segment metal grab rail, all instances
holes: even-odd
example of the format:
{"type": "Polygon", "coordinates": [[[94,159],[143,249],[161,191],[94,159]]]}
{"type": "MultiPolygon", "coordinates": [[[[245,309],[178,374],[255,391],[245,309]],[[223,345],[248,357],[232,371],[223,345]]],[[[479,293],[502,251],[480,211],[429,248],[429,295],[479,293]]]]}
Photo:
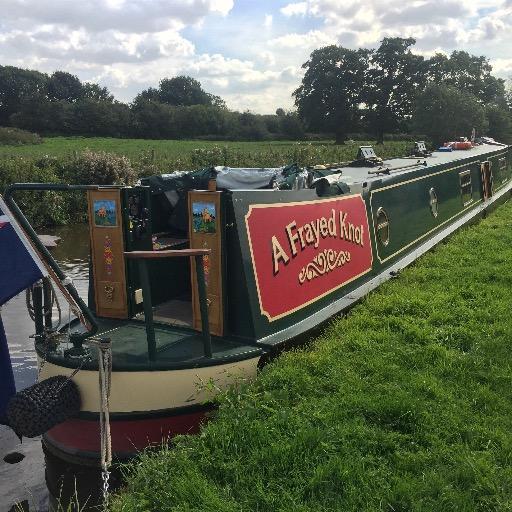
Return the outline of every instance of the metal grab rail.
{"type": "Polygon", "coordinates": [[[367,172],[370,174],[389,174],[394,171],[403,170],[415,167],[424,166],[428,165],[425,159],[422,163],[420,158],[416,163],[395,167],[382,167],[382,166],[377,169],[372,169],[367,172]]]}
{"type": "Polygon", "coordinates": [[[96,185],[79,185],[57,184],[25,183],[16,183],[8,186],[5,191],[4,195],[4,199],[9,209],[21,226],[43,259],[61,282],[76,303],[88,324],[89,330],[76,336],[73,344],[81,345],[81,340],[95,335],[99,330],[98,325],[92,312],[81,298],[73,284],[66,282],[66,276],[48,250],[41,241],[25,216],[14,200],[13,195],[15,191],[51,191],[58,192],[97,190],[103,187],[96,185]]]}
{"type": "Polygon", "coordinates": [[[194,258],[195,262],[198,290],[203,340],[204,350],[205,356],[209,358],[213,357],[209,325],[207,299],[205,278],[202,257],[211,253],[210,249],[184,249],[182,250],[146,251],[140,251],[124,252],[125,258],[137,260],[143,293],[143,305],[145,318],[148,349],[148,354],[150,361],[156,361],[157,356],[156,351],[156,340],[155,336],[150,284],[147,260],[154,259],[161,259],[177,257],[187,257],[194,258]]]}

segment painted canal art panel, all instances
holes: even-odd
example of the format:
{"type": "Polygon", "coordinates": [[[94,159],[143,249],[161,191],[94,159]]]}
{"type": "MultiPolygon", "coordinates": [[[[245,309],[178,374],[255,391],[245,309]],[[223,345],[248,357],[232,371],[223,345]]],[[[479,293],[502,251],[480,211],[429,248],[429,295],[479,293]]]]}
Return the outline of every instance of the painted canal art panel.
{"type": "Polygon", "coordinates": [[[317,300],[370,271],[372,267],[373,260],[366,206],[360,194],[347,197],[296,203],[267,204],[251,205],[246,216],[246,223],[261,312],[270,321],[283,317],[317,300]]]}
{"type": "Polygon", "coordinates": [[[206,202],[192,202],[193,226],[193,231],[196,233],[216,233],[216,228],[215,222],[216,218],[216,206],[214,203],[206,202]]]}
{"type": "Polygon", "coordinates": [[[93,203],[94,218],[94,222],[96,226],[103,227],[114,227],[117,225],[116,218],[116,200],[95,200],[93,203]]]}

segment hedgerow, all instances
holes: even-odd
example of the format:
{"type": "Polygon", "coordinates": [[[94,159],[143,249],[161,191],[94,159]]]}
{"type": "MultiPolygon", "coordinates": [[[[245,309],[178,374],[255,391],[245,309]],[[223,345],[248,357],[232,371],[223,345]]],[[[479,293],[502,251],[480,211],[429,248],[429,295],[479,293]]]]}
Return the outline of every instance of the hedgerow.
{"type": "MultiPolygon", "coordinates": [[[[191,170],[213,165],[221,165],[247,167],[275,167],[292,163],[303,165],[338,162],[355,159],[359,143],[339,146],[332,144],[278,142],[273,144],[247,143],[212,144],[193,141],[152,141],[161,148],[159,152],[147,145],[149,141],[109,139],[56,138],[47,140],[41,146],[16,148],[14,152],[0,153],[0,194],[10,183],[27,182],[85,184],[133,184],[139,176],[146,176],[182,170],[191,170]],[[88,148],[88,144],[92,144],[95,150],[88,148]]],[[[84,220],[86,212],[85,197],[74,194],[59,195],[51,193],[36,194],[24,194],[23,204],[28,218],[36,227],[80,222],[84,220]]],[[[387,142],[377,148],[378,154],[384,158],[406,154],[411,142],[387,142]]]]}

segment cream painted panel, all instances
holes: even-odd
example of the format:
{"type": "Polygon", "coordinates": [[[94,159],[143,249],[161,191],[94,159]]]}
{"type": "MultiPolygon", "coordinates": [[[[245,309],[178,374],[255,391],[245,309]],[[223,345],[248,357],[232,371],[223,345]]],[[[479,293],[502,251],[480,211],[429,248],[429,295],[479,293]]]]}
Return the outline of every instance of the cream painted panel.
{"type": "MultiPolygon", "coordinates": [[[[217,392],[242,379],[251,379],[255,377],[260,356],[247,360],[223,365],[192,369],[162,371],[120,372],[113,372],[110,403],[110,409],[111,413],[120,412],[152,411],[200,404],[212,398],[217,392]]],[[[79,386],[82,398],[82,411],[93,412],[99,412],[98,372],[82,370],[73,377],[73,381],[79,386]]],[[[41,371],[41,380],[57,375],[70,375],[73,370],[46,362],[41,371]]]]}

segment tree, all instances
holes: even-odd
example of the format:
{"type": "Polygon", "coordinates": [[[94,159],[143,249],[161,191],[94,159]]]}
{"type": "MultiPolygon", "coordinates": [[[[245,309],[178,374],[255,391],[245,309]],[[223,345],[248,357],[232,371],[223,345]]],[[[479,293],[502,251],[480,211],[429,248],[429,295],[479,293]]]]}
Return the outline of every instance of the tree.
{"type": "Polygon", "coordinates": [[[364,101],[368,110],[367,120],[377,135],[378,143],[383,143],[385,131],[395,131],[403,121],[411,117],[415,95],[418,89],[424,85],[424,57],[412,54],[409,48],[417,42],[412,38],[397,38],[384,38],[377,50],[373,51],[370,57],[370,66],[364,101]]]}
{"type": "Polygon", "coordinates": [[[425,78],[427,83],[433,82],[439,84],[443,82],[447,76],[448,62],[448,58],[445,54],[437,53],[429,59],[425,61],[425,78]]]}
{"type": "Polygon", "coordinates": [[[144,90],[137,95],[134,99],[132,103],[132,108],[136,109],[143,105],[147,102],[156,102],[160,103],[160,95],[159,89],[151,87],[145,90],[144,90]]]}
{"type": "Polygon", "coordinates": [[[283,136],[290,139],[303,139],[305,134],[304,131],[304,127],[297,113],[298,112],[289,112],[282,116],[278,117],[280,124],[280,130],[283,136]]]}
{"type": "Polygon", "coordinates": [[[202,89],[201,84],[196,80],[188,76],[179,76],[170,79],[166,78],[161,81],[159,85],[159,101],[170,105],[179,106],[202,105],[212,105],[212,97],[202,89]]]}
{"type": "Polygon", "coordinates": [[[62,100],[70,102],[74,102],[83,96],[82,82],[77,77],[66,72],[56,71],[50,76],[48,83],[47,92],[49,100],[62,100]]]}
{"type": "Polygon", "coordinates": [[[491,104],[486,106],[486,113],[488,124],[489,124],[488,135],[494,138],[498,141],[508,143],[512,142],[512,120],[510,111],[502,105],[491,104]]]}
{"type": "Polygon", "coordinates": [[[26,70],[10,66],[0,66],[0,125],[8,125],[10,122],[10,117],[20,110],[21,104],[24,100],[33,97],[43,97],[46,93],[48,79],[48,75],[35,71],[26,70]]]}
{"type": "Polygon", "coordinates": [[[155,139],[174,138],[178,138],[178,131],[176,127],[175,116],[175,108],[165,104],[147,99],[138,98],[132,105],[131,110],[133,118],[133,127],[134,135],[141,138],[155,139]]]}
{"type": "Polygon", "coordinates": [[[495,77],[491,75],[492,67],[488,60],[485,56],[478,56],[472,55],[464,51],[453,51],[449,58],[440,54],[436,54],[426,62],[428,80],[439,84],[443,83],[471,93],[483,104],[494,103],[501,103],[505,101],[505,87],[504,80],[495,77]]]}
{"type": "Polygon", "coordinates": [[[485,133],[488,126],[484,108],[473,94],[458,89],[452,86],[440,84],[429,84],[417,98],[414,114],[414,123],[417,131],[426,135],[437,145],[465,135],[469,136],[474,127],[479,135],[485,133]]]}
{"type": "Polygon", "coordinates": [[[93,83],[84,83],[82,87],[82,97],[85,99],[90,99],[96,101],[114,102],[114,97],[106,87],[102,87],[97,84],[93,83]]]}
{"type": "Polygon", "coordinates": [[[129,107],[125,104],[118,102],[96,101],[85,98],[70,104],[69,132],[78,134],[117,137],[128,135],[131,118],[129,107]]]}
{"type": "Polygon", "coordinates": [[[340,46],[331,45],[312,52],[309,60],[301,66],[306,70],[301,86],[293,94],[300,118],[304,121],[309,128],[314,131],[333,131],[336,135],[336,144],[344,143],[347,133],[356,126],[361,116],[360,104],[363,99],[363,93],[368,65],[369,51],[363,49],[355,50],[346,49],[340,46]]]}

